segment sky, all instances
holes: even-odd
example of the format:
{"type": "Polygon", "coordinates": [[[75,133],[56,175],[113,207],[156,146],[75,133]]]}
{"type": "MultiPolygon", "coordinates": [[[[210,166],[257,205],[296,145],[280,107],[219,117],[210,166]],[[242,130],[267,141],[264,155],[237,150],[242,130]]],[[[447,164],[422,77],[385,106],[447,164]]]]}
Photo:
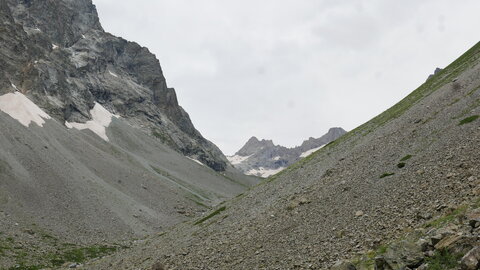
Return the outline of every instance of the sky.
{"type": "Polygon", "coordinates": [[[261,139],[272,139],[275,144],[292,147],[311,137],[321,137],[331,126],[351,130],[392,106],[423,83],[436,67],[445,67],[479,41],[480,1],[476,0],[288,0],[135,0],[92,0],[97,7],[102,25],[106,31],[145,46],[159,59],[169,87],[175,88],[180,105],[188,112],[194,124],[203,136],[215,143],[225,154],[230,155],[238,151],[251,136],[261,139]]]}

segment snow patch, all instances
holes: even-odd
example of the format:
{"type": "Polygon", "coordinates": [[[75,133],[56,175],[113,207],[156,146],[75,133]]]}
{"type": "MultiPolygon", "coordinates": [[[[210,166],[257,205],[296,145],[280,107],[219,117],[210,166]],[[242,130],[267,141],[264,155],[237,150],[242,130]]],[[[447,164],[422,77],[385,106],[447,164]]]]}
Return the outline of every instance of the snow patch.
{"type": "Polygon", "coordinates": [[[299,156],[303,158],[308,156],[315,152],[316,151],[324,147],[324,145],[322,145],[322,146],[308,150],[308,151],[302,153],[302,154],[299,156]]]}
{"type": "Polygon", "coordinates": [[[253,169],[249,170],[246,174],[248,175],[252,175],[266,178],[272,175],[276,174],[285,169],[285,167],[281,167],[276,169],[267,169],[263,167],[259,167],[258,169],[253,169]]]}
{"type": "Polygon", "coordinates": [[[106,129],[111,123],[113,117],[119,118],[120,117],[111,113],[98,103],[95,102],[95,107],[90,111],[91,117],[92,115],[92,120],[88,121],[85,123],[65,122],[66,127],[70,129],[73,128],[80,130],[89,129],[106,141],[110,141],[106,133],[106,129]]]}
{"type": "Polygon", "coordinates": [[[38,27],[33,30],[35,31],[42,32],[38,27]]]}
{"type": "Polygon", "coordinates": [[[235,156],[227,156],[227,158],[232,165],[236,165],[241,163],[251,157],[253,155],[247,156],[233,155],[235,156]]]}
{"type": "Polygon", "coordinates": [[[82,38],[85,39],[86,39],[85,35],[82,34],[82,38]]]}
{"type": "Polygon", "coordinates": [[[204,164],[200,161],[196,159],[190,157],[186,157],[189,159],[203,166],[205,166],[205,164],[204,164]]]}
{"type": "Polygon", "coordinates": [[[11,83],[11,85],[16,91],[20,91],[19,90],[15,84],[11,83]]]}
{"type": "Polygon", "coordinates": [[[281,157],[279,156],[277,156],[272,159],[276,161],[280,160],[281,157]]]}
{"type": "MultiPolygon", "coordinates": [[[[10,93],[0,96],[0,110],[6,113],[18,121],[23,125],[28,127],[32,121],[42,128],[45,121],[44,119],[51,119],[51,117],[35,104],[20,92],[16,92],[14,93],[10,93]]],[[[18,90],[13,84],[11,85],[18,90]]]]}
{"type": "Polygon", "coordinates": [[[118,78],[118,75],[110,71],[109,70],[109,74],[113,76],[114,77],[118,78]]]}
{"type": "Polygon", "coordinates": [[[52,43],[52,49],[54,50],[59,48],[59,46],[55,44],[52,43]]]}

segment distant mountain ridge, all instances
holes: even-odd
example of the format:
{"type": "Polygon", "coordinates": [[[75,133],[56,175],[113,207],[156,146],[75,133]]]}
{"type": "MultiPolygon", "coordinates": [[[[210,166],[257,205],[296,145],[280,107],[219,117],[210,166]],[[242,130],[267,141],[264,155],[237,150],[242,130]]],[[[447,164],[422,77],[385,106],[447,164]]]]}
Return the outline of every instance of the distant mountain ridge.
{"type": "Polygon", "coordinates": [[[319,138],[315,138],[311,137],[303,142],[300,146],[289,148],[274,144],[272,140],[260,140],[254,136],[255,137],[250,138],[244,146],[232,156],[227,157],[231,164],[243,172],[248,175],[253,175],[263,177],[267,177],[279,172],[300,159],[309,155],[319,149],[323,146],[335,140],[347,132],[344,129],[339,127],[335,127],[330,129],[327,133],[319,138]]]}

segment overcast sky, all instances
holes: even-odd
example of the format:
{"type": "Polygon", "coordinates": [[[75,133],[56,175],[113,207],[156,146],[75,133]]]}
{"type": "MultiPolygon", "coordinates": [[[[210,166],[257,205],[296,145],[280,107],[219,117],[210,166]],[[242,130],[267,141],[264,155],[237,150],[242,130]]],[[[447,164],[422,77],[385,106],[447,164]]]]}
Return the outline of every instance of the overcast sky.
{"type": "Polygon", "coordinates": [[[330,127],[339,126],[351,130],[393,105],[420,85],[435,68],[446,66],[478,41],[480,34],[480,1],[476,0],[277,0],[137,0],[93,0],[97,7],[104,30],[147,46],[159,59],[169,86],[176,89],[180,105],[188,112],[195,126],[206,138],[217,144],[225,154],[233,154],[252,136],[268,139],[285,146],[299,145],[305,138],[322,136],[330,127]]]}

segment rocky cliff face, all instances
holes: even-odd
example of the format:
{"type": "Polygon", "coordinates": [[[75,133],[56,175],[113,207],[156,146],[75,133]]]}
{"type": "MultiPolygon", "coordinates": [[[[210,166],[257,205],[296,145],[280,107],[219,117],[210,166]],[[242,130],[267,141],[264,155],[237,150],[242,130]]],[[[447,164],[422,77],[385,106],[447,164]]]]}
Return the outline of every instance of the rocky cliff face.
{"type": "Polygon", "coordinates": [[[316,139],[312,137],[305,141],[299,146],[292,148],[276,145],[270,140],[259,140],[255,137],[250,138],[244,146],[233,156],[228,157],[229,161],[237,168],[248,175],[253,175],[263,177],[267,177],[279,172],[300,159],[305,157],[311,154],[325,145],[335,140],[347,132],[341,128],[331,128],[326,134],[321,137],[316,139]]]}
{"type": "Polygon", "coordinates": [[[85,122],[92,119],[90,112],[96,101],[111,112],[128,120],[130,124],[143,130],[185,155],[196,159],[218,171],[226,171],[228,162],[216,146],[204,138],[194,127],[187,113],[179,106],[174,88],[168,87],[158,60],[148,49],[105,32],[101,27],[95,7],[90,0],[49,0],[45,1],[25,0],[3,0],[0,5],[0,16],[2,20],[0,31],[1,46],[0,51],[0,95],[17,90],[27,95],[50,115],[61,122],[85,122]]]}

